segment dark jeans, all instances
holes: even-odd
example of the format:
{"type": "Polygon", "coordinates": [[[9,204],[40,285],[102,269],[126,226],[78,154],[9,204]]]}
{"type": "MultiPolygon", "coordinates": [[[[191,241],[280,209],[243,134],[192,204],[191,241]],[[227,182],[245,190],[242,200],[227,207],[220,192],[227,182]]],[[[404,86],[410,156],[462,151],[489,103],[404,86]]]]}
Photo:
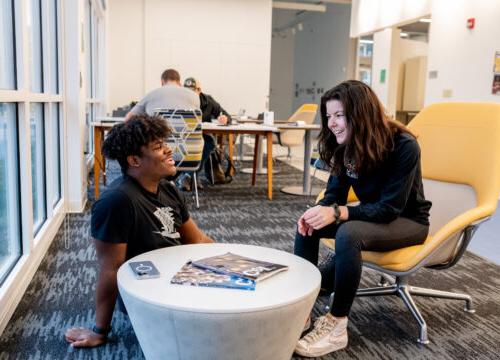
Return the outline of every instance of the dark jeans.
{"type": "Polygon", "coordinates": [[[359,221],[348,221],[339,225],[332,224],[316,231],[310,236],[303,236],[296,232],[294,253],[317,266],[320,238],[335,238],[335,250],[334,263],[328,266],[329,270],[328,274],[321,274],[324,278],[322,285],[332,288],[335,293],[331,313],[337,317],[348,316],[360,281],[362,267],[361,250],[378,251],[387,251],[423,243],[427,236],[429,227],[408,219],[400,217],[388,224],[359,221]]]}
{"type": "Polygon", "coordinates": [[[208,179],[209,178],[205,172],[205,164],[207,161],[211,152],[215,149],[215,140],[214,136],[207,134],[203,134],[204,144],[200,166],[200,167],[197,173],[199,179],[199,176],[202,172],[205,173],[205,177],[208,179]]]}
{"type": "MultiPolygon", "coordinates": [[[[207,134],[203,134],[204,146],[202,152],[202,156],[199,169],[195,172],[197,173],[198,181],[201,181],[200,175],[204,173],[207,180],[209,178],[205,172],[205,164],[208,159],[210,154],[215,148],[215,138],[211,135],[207,134]]],[[[180,171],[176,173],[175,179],[179,179],[178,182],[178,186],[180,186],[181,179],[191,173],[190,172],[180,171]]]]}

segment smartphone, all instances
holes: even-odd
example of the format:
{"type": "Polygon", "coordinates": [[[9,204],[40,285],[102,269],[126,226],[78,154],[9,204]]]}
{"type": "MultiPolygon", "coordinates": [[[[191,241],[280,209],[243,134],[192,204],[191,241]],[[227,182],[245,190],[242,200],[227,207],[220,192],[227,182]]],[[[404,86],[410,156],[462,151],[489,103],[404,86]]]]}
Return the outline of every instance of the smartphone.
{"type": "Polygon", "coordinates": [[[145,279],[156,278],[160,276],[160,273],[153,263],[150,261],[139,261],[137,262],[129,262],[129,265],[134,274],[137,279],[145,279]]]}

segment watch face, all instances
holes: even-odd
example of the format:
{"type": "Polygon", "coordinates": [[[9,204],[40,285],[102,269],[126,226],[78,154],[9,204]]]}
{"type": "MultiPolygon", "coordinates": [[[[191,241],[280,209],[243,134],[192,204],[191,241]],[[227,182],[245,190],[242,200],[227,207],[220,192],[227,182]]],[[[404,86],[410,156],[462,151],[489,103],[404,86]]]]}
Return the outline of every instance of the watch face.
{"type": "Polygon", "coordinates": [[[334,210],[335,221],[337,224],[340,220],[340,217],[341,213],[338,205],[336,203],[332,206],[334,210]]]}

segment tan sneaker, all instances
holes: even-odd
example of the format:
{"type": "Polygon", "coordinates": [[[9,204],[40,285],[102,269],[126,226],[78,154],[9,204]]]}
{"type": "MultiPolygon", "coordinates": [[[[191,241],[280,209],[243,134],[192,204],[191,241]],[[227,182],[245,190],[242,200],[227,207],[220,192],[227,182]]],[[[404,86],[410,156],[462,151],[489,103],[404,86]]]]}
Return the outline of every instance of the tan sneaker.
{"type": "Polygon", "coordinates": [[[295,352],[300,355],[306,357],[318,357],[345,348],[348,342],[347,329],[347,318],[339,319],[335,318],[330,314],[319,317],[314,324],[314,329],[298,341],[295,352]]]}

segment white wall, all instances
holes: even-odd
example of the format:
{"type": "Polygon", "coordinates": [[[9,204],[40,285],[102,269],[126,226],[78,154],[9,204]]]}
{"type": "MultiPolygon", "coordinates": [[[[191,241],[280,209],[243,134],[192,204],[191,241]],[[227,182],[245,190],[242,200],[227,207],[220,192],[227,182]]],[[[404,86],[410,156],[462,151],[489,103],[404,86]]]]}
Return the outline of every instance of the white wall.
{"type": "Polygon", "coordinates": [[[133,100],[139,100],[143,94],[159,86],[161,72],[168,68],[175,68],[180,72],[182,78],[193,76],[200,80],[204,92],[212,95],[230,112],[235,112],[244,107],[248,113],[255,114],[263,110],[269,93],[271,34],[271,0],[134,0],[110,0],[109,5],[109,34],[108,43],[113,47],[108,56],[110,70],[108,76],[109,96],[108,111],[133,100]],[[128,79],[130,73],[133,79],[128,79]]]}
{"type": "MultiPolygon", "coordinates": [[[[293,112],[294,82],[294,62],[295,43],[296,37],[292,34],[291,29],[287,30],[274,35],[272,39],[271,62],[270,99],[269,107],[275,114],[275,119],[287,119],[293,112]]],[[[295,13],[291,11],[287,11],[278,9],[273,9],[273,28],[277,28],[291,22],[295,17],[295,13]]]]}
{"type": "Polygon", "coordinates": [[[427,56],[428,52],[428,43],[426,42],[407,39],[401,38],[399,36],[399,51],[401,63],[411,58],[421,56],[427,56]]]}
{"type": "Polygon", "coordinates": [[[295,57],[295,70],[294,81],[299,87],[298,97],[294,97],[294,110],[304,103],[315,103],[319,104],[321,96],[325,91],[333,87],[348,77],[347,72],[350,47],[349,31],[350,15],[350,5],[340,4],[327,4],[327,13],[313,13],[305,19],[303,31],[296,32],[295,57]],[[314,94],[308,94],[307,91],[300,92],[300,88],[313,90],[314,94]]]}
{"type": "Polygon", "coordinates": [[[287,23],[293,25],[274,37],[272,43],[271,95],[270,100],[271,110],[275,111],[275,119],[286,119],[301,105],[305,103],[314,103],[319,104],[321,96],[325,91],[351,76],[352,70],[348,64],[353,49],[349,36],[350,6],[342,4],[328,4],[326,13],[306,12],[296,18],[296,12],[288,10],[275,9],[273,13],[273,28],[284,28],[287,23]],[[302,30],[299,30],[298,22],[302,25],[302,30]],[[295,33],[291,32],[293,27],[295,33]]]}
{"type": "Polygon", "coordinates": [[[386,107],[389,112],[391,112],[389,103],[390,95],[389,81],[395,76],[391,70],[391,50],[393,46],[394,31],[390,28],[384,30],[376,32],[373,37],[374,44],[373,46],[372,69],[372,82],[371,86],[378,96],[381,101],[386,107]],[[385,71],[385,81],[381,81],[381,71],[385,71]]]}
{"type": "Polygon", "coordinates": [[[419,111],[424,107],[425,87],[427,68],[427,57],[423,56],[418,57],[413,57],[405,62],[404,81],[404,91],[403,89],[404,96],[402,100],[401,109],[405,111],[419,111]]]}
{"type": "MultiPolygon", "coordinates": [[[[403,81],[405,76],[405,62],[412,58],[421,57],[427,58],[428,50],[428,43],[426,42],[407,39],[399,38],[399,53],[397,99],[396,110],[415,110],[418,108],[410,109],[404,109],[403,104],[404,87],[413,84],[407,84],[405,85],[403,81]]],[[[420,95],[422,95],[422,104],[425,91],[425,81],[427,73],[426,69],[423,69],[423,74],[419,76],[418,87],[423,86],[421,90],[419,87],[418,91],[411,91],[418,98],[417,103],[420,103],[420,95]]]]}
{"type": "MultiPolygon", "coordinates": [[[[108,112],[115,108],[126,104],[133,100],[138,100],[144,95],[145,91],[144,71],[145,73],[144,60],[144,5],[142,0],[112,0],[108,2],[107,21],[107,51],[106,56],[107,60],[107,97],[108,103],[107,110],[108,112]]],[[[157,84],[159,84],[160,73],[158,79],[157,84]]]]}
{"type": "Polygon", "coordinates": [[[446,101],[487,101],[500,102],[500,96],[491,94],[491,90],[493,78],[493,68],[494,52],[500,50],[500,2],[493,0],[477,0],[473,1],[459,0],[442,0],[433,2],[432,13],[433,21],[430,30],[430,37],[427,71],[438,71],[438,76],[434,79],[427,79],[425,104],[446,101]],[[476,18],[475,30],[467,30],[466,25],[467,18],[476,18]],[[443,91],[448,89],[452,91],[451,97],[443,97],[443,91]]]}
{"type": "Polygon", "coordinates": [[[404,0],[399,1],[385,0],[353,0],[351,16],[351,36],[356,36],[377,31],[382,28],[407,23],[420,17],[431,15],[432,19],[429,36],[427,68],[427,77],[430,71],[437,71],[437,78],[433,79],[427,78],[425,92],[425,105],[436,102],[449,101],[500,101],[500,96],[491,94],[493,61],[494,53],[500,49],[500,20],[500,2],[493,0],[404,0]],[[472,30],[466,29],[466,22],[468,18],[476,18],[476,27],[472,30]],[[451,96],[445,97],[443,93],[451,91],[451,96]]]}
{"type": "MultiPolygon", "coordinates": [[[[397,24],[413,22],[413,20],[429,15],[431,12],[432,0],[352,0],[352,4],[350,33],[351,37],[357,37],[365,34],[369,34],[397,24]]],[[[450,0],[437,0],[445,2],[450,0]]]]}

